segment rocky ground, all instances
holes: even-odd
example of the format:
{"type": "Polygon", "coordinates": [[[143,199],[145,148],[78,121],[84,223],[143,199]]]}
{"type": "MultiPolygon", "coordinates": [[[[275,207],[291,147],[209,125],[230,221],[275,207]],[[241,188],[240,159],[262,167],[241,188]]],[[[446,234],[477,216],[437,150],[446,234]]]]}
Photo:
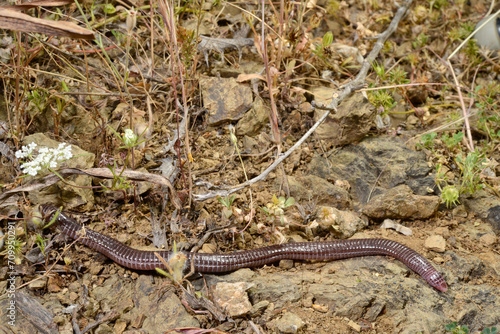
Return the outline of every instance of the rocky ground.
{"type": "MultiPolygon", "coordinates": [[[[182,117],[177,125],[170,69],[158,64],[160,76],[142,88],[138,73],[148,65],[138,61],[130,80],[139,95],[146,90],[154,99],[152,104],[144,94],[134,100],[134,130],[148,139],[134,148],[133,163],[115,133],[102,124],[124,131],[128,123],[128,100],[104,95],[98,102],[74,98],[57,119],[50,108],[34,114],[21,143],[55,148],[62,142],[70,142],[75,157],[65,163],[60,171],[70,185],[51,174],[14,181],[20,173],[18,161],[5,153],[7,163],[0,165],[1,184],[8,184],[0,196],[4,232],[8,229],[7,221],[13,221],[23,251],[13,272],[5,262],[0,271],[0,292],[14,285],[17,309],[15,326],[8,325],[9,292],[0,296],[0,333],[184,333],[409,333],[446,333],[446,326],[454,322],[474,333],[500,325],[500,218],[498,137],[487,136],[480,122],[481,106],[473,105],[472,131],[474,143],[485,151],[487,160],[474,182],[484,185],[447,206],[442,199],[438,163],[445,167],[447,183],[461,185],[465,176],[455,157],[468,152],[466,137],[449,146],[440,129],[444,124],[450,136],[462,131],[462,123],[455,123],[459,109],[457,92],[419,86],[411,91],[392,92],[395,104],[390,113],[381,112],[368,91],[358,91],[343,98],[338,108],[298,149],[291,148],[325,112],[312,107],[313,102],[329,102],[355,75],[374,44],[363,39],[384,31],[397,9],[384,2],[380,8],[351,1],[339,2],[339,16],[327,15],[313,33],[319,41],[326,31],[336,31],[328,61],[334,74],[318,76],[314,68],[329,68],[312,55],[308,66],[276,81],[282,147],[277,149],[269,123],[271,104],[261,71],[263,67],[252,38],[199,39],[197,53],[200,63],[193,81],[185,83],[192,93],[189,135],[190,154],[183,153],[179,164],[177,147],[185,147],[182,117]],[[444,276],[449,286],[448,292],[438,292],[400,262],[385,256],[363,257],[330,262],[307,262],[284,260],[276,264],[219,275],[196,275],[178,285],[157,273],[127,270],[87,247],[61,237],[56,228],[41,230],[31,221],[25,224],[12,218],[30,217],[34,207],[49,202],[84,214],[74,214],[87,227],[110,236],[134,248],[174,247],[191,250],[194,245],[202,252],[231,252],[286,242],[302,242],[352,238],[386,238],[400,242],[424,255],[444,276]],[[256,183],[229,194],[228,189],[260,175],[280,156],[278,152],[292,152],[280,165],[256,183]],[[116,191],[108,167],[115,164],[137,172],[125,174],[132,185],[116,191]],[[439,132],[432,145],[424,144],[421,135],[439,132]],[[238,150],[232,142],[229,124],[234,125],[238,150]],[[226,209],[215,195],[220,194],[226,201],[235,196],[226,209]],[[278,204],[280,197],[294,199],[294,205],[278,204]],[[37,233],[45,240],[43,253],[35,239],[37,233]],[[169,178],[176,188],[169,190],[169,178]]],[[[445,10],[417,0],[377,59],[391,67],[398,61],[406,66],[408,79],[423,84],[430,80],[450,85],[449,76],[429,54],[445,49],[450,42],[440,29],[452,30],[454,20],[476,22],[486,4],[480,1],[466,5],[448,4],[445,10]],[[415,47],[412,43],[424,31],[430,39],[428,46],[415,47]],[[419,55],[423,64],[414,65],[406,53],[419,55]]],[[[231,29],[246,27],[240,10],[222,10],[214,5],[203,21],[201,31],[222,18],[231,29]]],[[[499,82],[497,69],[485,60],[476,66],[478,83],[499,82]]],[[[490,100],[488,125],[498,132],[498,111],[490,100]]],[[[464,84],[471,83],[468,66],[457,62],[464,84]]],[[[92,71],[93,78],[100,88],[114,86],[92,71]]],[[[387,85],[371,73],[365,83],[387,85]]],[[[192,27],[196,19],[187,14],[183,27],[192,27]]],[[[0,117],[7,119],[8,106],[2,102],[0,117]]],[[[111,59],[122,56],[123,50],[110,50],[111,59]]],[[[136,34],[148,36],[145,27],[136,34]]],[[[102,66],[92,55],[91,64],[102,66]]],[[[73,92],[83,83],[74,83],[73,92]]]]}

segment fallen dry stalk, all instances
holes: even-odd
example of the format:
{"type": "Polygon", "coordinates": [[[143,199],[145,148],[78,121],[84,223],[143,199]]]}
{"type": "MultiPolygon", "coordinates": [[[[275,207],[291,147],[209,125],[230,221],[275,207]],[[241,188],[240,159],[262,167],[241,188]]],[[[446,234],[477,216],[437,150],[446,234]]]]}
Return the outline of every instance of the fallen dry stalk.
{"type": "MultiPolygon", "coordinates": [[[[130,170],[125,170],[122,172],[117,170],[117,173],[131,181],[143,181],[161,185],[166,187],[169,189],[172,200],[172,202],[177,209],[182,209],[182,204],[172,184],[169,179],[157,174],[147,173],[130,170]]],[[[56,174],[51,174],[40,179],[36,179],[32,182],[3,193],[0,196],[0,202],[15,194],[21,192],[28,192],[43,189],[62,180],[56,174]]],[[[115,177],[109,168],[91,168],[87,169],[65,168],[58,171],[59,176],[66,177],[72,175],[85,175],[105,179],[112,179],[115,177]]]]}

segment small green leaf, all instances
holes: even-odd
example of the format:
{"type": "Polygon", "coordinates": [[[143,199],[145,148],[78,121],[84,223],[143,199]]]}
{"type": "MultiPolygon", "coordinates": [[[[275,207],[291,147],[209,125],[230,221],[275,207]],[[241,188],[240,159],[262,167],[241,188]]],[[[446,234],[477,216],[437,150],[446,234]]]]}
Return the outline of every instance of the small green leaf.
{"type": "Polygon", "coordinates": [[[107,3],[109,4],[105,4],[103,10],[106,14],[111,15],[109,14],[114,14],[116,12],[116,8],[111,4],[107,3]]]}
{"type": "Polygon", "coordinates": [[[295,204],[295,201],[293,197],[291,197],[287,199],[285,203],[285,208],[286,208],[295,204]]]}
{"type": "Polygon", "coordinates": [[[69,89],[67,85],[64,81],[61,81],[62,90],[66,92],[69,92],[69,89]]]}
{"type": "Polygon", "coordinates": [[[445,327],[446,331],[453,331],[457,326],[457,322],[453,322],[451,323],[446,325],[445,327]]]}
{"type": "Polygon", "coordinates": [[[58,209],[55,213],[53,217],[43,228],[44,229],[49,227],[56,222],[57,219],[62,210],[62,207],[58,209]]]}
{"type": "Polygon", "coordinates": [[[173,280],[172,276],[168,273],[162,269],[160,268],[155,268],[156,271],[160,274],[164,276],[169,278],[169,279],[173,280]]]}
{"type": "Polygon", "coordinates": [[[332,44],[333,40],[333,35],[331,31],[329,31],[323,36],[322,45],[323,47],[327,47],[332,44]]]}

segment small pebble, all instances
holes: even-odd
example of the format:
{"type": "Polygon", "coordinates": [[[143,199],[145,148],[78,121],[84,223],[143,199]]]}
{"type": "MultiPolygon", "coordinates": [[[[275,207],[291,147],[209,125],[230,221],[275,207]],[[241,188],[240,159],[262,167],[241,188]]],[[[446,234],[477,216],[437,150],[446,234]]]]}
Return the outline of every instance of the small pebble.
{"type": "Polygon", "coordinates": [[[479,238],[480,242],[484,245],[487,246],[491,246],[495,244],[497,240],[496,236],[495,235],[491,233],[487,233],[479,238]]]}
{"type": "Polygon", "coordinates": [[[293,260],[285,259],[284,260],[280,260],[279,265],[280,268],[285,269],[289,269],[293,268],[294,262],[293,260]]]}
{"type": "Polygon", "coordinates": [[[427,249],[441,253],[445,252],[446,246],[446,240],[440,235],[435,235],[428,237],[425,241],[424,245],[427,249]]]}

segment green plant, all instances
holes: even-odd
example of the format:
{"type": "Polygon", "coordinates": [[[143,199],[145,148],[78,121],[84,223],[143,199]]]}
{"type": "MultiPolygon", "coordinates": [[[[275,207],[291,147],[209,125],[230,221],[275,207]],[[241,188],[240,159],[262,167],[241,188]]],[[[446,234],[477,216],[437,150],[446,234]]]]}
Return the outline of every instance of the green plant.
{"type": "Polygon", "coordinates": [[[467,194],[473,194],[479,190],[483,189],[484,184],[481,178],[481,173],[486,166],[486,159],[484,158],[484,154],[477,150],[469,153],[464,157],[460,152],[455,158],[456,163],[460,169],[460,174],[459,183],[454,185],[450,185],[440,163],[436,167],[436,183],[441,192],[441,200],[449,207],[458,203],[460,195],[467,194]]]}
{"type": "Polygon", "coordinates": [[[273,194],[272,202],[265,205],[265,207],[261,207],[262,211],[267,215],[269,222],[270,220],[273,224],[279,216],[279,219],[282,225],[285,223],[284,210],[290,206],[294,205],[295,201],[293,197],[287,199],[282,196],[278,198],[273,194]]]}
{"type": "Polygon", "coordinates": [[[36,237],[35,241],[39,247],[40,250],[44,256],[46,255],[45,252],[45,244],[48,239],[44,239],[40,234],[37,234],[36,237]]]}
{"type": "MultiPolygon", "coordinates": [[[[370,103],[378,109],[383,109],[381,117],[389,113],[397,104],[394,99],[394,93],[397,92],[406,97],[406,93],[403,88],[399,87],[398,88],[384,89],[370,90],[367,92],[370,103]]],[[[372,66],[377,76],[384,85],[393,86],[406,84],[410,82],[407,78],[408,74],[401,66],[397,66],[389,72],[386,72],[384,67],[377,62],[373,62],[372,66]]],[[[370,84],[370,88],[375,85],[370,84]]]]}
{"type": "Polygon", "coordinates": [[[448,180],[441,164],[436,165],[436,183],[441,191],[441,198],[448,208],[459,203],[459,196],[465,194],[472,194],[483,188],[484,184],[481,178],[481,173],[486,166],[486,159],[484,158],[484,154],[476,150],[476,151],[469,153],[464,157],[461,152],[455,157],[455,161],[460,170],[459,184],[452,185],[448,184],[448,180]]]}
{"type": "Polygon", "coordinates": [[[121,31],[117,30],[111,30],[112,35],[114,36],[118,45],[122,45],[126,37],[121,31]]]}
{"type": "MultiPolygon", "coordinates": [[[[57,219],[62,210],[62,207],[60,207],[53,215],[52,219],[45,225],[44,224],[43,229],[45,229],[49,227],[56,222],[57,219]]],[[[41,212],[36,215],[34,215],[33,220],[34,222],[38,224],[38,221],[41,220],[41,212]],[[38,216],[39,214],[40,216],[38,216]]]]}
{"type": "Polygon", "coordinates": [[[469,40],[468,40],[464,48],[463,49],[464,53],[468,56],[469,59],[472,64],[470,65],[476,65],[481,63],[482,59],[479,54],[479,48],[476,43],[475,40],[471,39],[469,40]]]}
{"type": "Polygon", "coordinates": [[[118,190],[123,192],[125,197],[126,195],[125,190],[132,188],[132,183],[122,176],[125,168],[128,164],[129,159],[132,154],[132,151],[134,147],[146,141],[144,140],[140,140],[141,136],[148,130],[146,128],[141,135],[135,134],[133,130],[129,129],[125,129],[121,135],[110,126],[109,125],[110,130],[114,133],[123,144],[120,148],[123,148],[127,149],[127,154],[125,158],[124,167],[120,169],[119,173],[115,172],[119,169],[115,161],[113,166],[109,165],[107,166],[113,175],[112,183],[110,187],[108,187],[103,184],[100,185],[106,190],[118,190]]]}
{"type": "Polygon", "coordinates": [[[484,328],[481,332],[481,334],[497,334],[498,332],[497,333],[497,329],[496,327],[492,327],[490,328],[484,328]]]}
{"type": "Polygon", "coordinates": [[[391,93],[385,89],[382,89],[378,90],[370,91],[368,95],[368,98],[371,104],[375,106],[375,108],[383,108],[385,113],[386,112],[387,112],[396,106],[396,103],[391,93]]]}
{"type": "Polygon", "coordinates": [[[474,31],[475,27],[473,23],[467,21],[467,22],[460,24],[460,26],[456,28],[449,31],[448,33],[448,37],[452,42],[465,40],[470,34],[474,31]]]}
{"type": "Polygon", "coordinates": [[[385,81],[386,79],[386,75],[385,68],[376,61],[375,60],[372,64],[372,66],[375,72],[381,81],[385,81]]]}
{"type": "Polygon", "coordinates": [[[327,2],[326,9],[327,13],[332,16],[337,17],[339,13],[341,6],[340,2],[336,0],[330,0],[327,2]]]}
{"type": "Polygon", "coordinates": [[[500,110],[499,106],[500,84],[496,82],[491,82],[484,86],[479,85],[475,87],[474,92],[470,95],[477,101],[475,105],[478,109],[479,116],[477,125],[480,130],[485,132],[493,143],[498,143],[500,140],[500,110]]]}
{"type": "Polygon", "coordinates": [[[389,72],[388,79],[389,82],[394,85],[399,85],[406,84],[410,82],[407,78],[408,74],[401,66],[396,66],[394,69],[389,72]]]}
{"type": "Polygon", "coordinates": [[[331,31],[327,31],[329,32],[326,32],[322,39],[322,40],[321,44],[316,45],[315,50],[312,52],[321,59],[325,59],[325,53],[327,48],[332,44],[333,40],[333,35],[331,31]]]}
{"type": "Polygon", "coordinates": [[[112,166],[108,165],[108,169],[110,170],[113,175],[113,177],[112,182],[110,187],[108,187],[101,183],[101,187],[102,186],[104,190],[115,191],[113,190],[118,190],[123,191],[125,196],[125,190],[132,188],[132,183],[124,177],[122,175],[125,168],[120,169],[122,170],[118,174],[114,171],[118,169],[118,167],[115,161],[114,166],[112,166]]]}
{"type": "Polygon", "coordinates": [[[229,219],[233,214],[232,206],[234,201],[236,197],[235,195],[231,195],[233,196],[222,197],[218,196],[217,199],[224,207],[222,212],[226,219],[229,219]]]}
{"type": "Polygon", "coordinates": [[[103,12],[109,15],[111,15],[115,13],[116,12],[116,8],[111,4],[108,3],[103,5],[103,12]]]}
{"type": "Polygon", "coordinates": [[[433,151],[435,142],[434,141],[437,136],[437,134],[436,132],[432,132],[432,133],[425,134],[421,136],[420,141],[421,139],[421,143],[418,144],[419,147],[433,151]]]}
{"type": "Polygon", "coordinates": [[[17,265],[21,264],[22,254],[22,249],[26,243],[16,237],[13,239],[7,239],[5,248],[1,253],[0,251],[0,255],[5,256],[9,261],[13,261],[17,265]]]}
{"type": "Polygon", "coordinates": [[[442,189],[441,194],[441,200],[445,203],[448,208],[454,205],[460,204],[459,203],[459,195],[460,195],[459,191],[456,186],[451,185],[447,185],[442,189]]]}
{"type": "Polygon", "coordinates": [[[484,187],[480,175],[482,171],[485,167],[485,161],[484,154],[479,152],[478,150],[473,151],[475,152],[468,153],[465,158],[461,153],[455,159],[456,162],[461,171],[461,180],[460,193],[463,194],[465,193],[472,194],[484,187]]]}
{"type": "Polygon", "coordinates": [[[448,1],[446,0],[428,0],[431,12],[433,8],[436,9],[440,9],[448,5],[448,1]]]}
{"type": "Polygon", "coordinates": [[[446,331],[451,333],[454,334],[468,334],[469,332],[469,330],[467,326],[466,325],[462,326],[458,325],[457,322],[453,322],[451,323],[446,325],[445,328],[446,331]]]}
{"type": "Polygon", "coordinates": [[[49,98],[48,99],[48,94],[46,91],[39,89],[34,89],[30,91],[28,97],[27,95],[27,100],[33,105],[34,105],[38,112],[43,112],[45,109],[47,105],[49,98]]]}
{"type": "Polygon", "coordinates": [[[428,43],[429,37],[429,36],[423,33],[420,33],[415,40],[415,41],[412,42],[412,45],[414,49],[418,49],[423,47],[428,43]]]}
{"type": "Polygon", "coordinates": [[[454,148],[461,142],[464,135],[463,132],[459,131],[461,132],[456,133],[451,136],[447,134],[446,133],[442,135],[441,139],[448,149],[452,149],[454,148]]]}
{"type": "Polygon", "coordinates": [[[185,68],[190,68],[192,65],[195,58],[197,54],[198,36],[197,36],[195,31],[184,28],[180,25],[177,32],[178,38],[180,45],[180,49],[181,59],[185,68]]]}

